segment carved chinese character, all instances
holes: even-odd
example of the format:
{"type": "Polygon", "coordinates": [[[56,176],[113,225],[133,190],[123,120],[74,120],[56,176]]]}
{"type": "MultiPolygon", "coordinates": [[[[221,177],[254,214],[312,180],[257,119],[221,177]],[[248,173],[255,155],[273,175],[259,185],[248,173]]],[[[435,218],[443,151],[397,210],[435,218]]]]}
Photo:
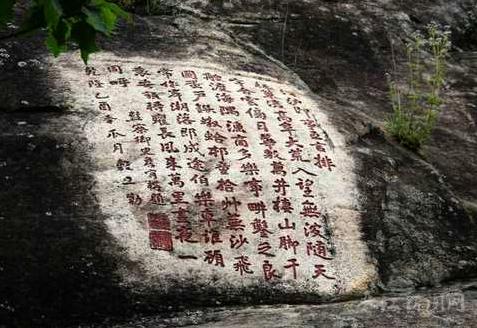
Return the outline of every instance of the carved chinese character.
{"type": "Polygon", "coordinates": [[[306,247],[306,252],[308,256],[309,256],[313,255],[321,258],[327,260],[331,260],[332,258],[327,256],[327,248],[325,244],[320,240],[316,241],[314,242],[316,243],[311,242],[307,242],[306,247]]]}
{"type": "Polygon", "coordinates": [[[263,188],[261,182],[262,184],[262,180],[257,180],[254,176],[251,180],[247,181],[244,182],[244,184],[255,197],[259,197],[261,192],[263,188]]]}
{"type": "Polygon", "coordinates": [[[234,140],[234,142],[235,146],[240,147],[249,147],[248,141],[246,136],[240,135],[236,135],[230,138],[234,140]]]}
{"type": "Polygon", "coordinates": [[[267,221],[258,219],[255,219],[251,224],[253,228],[252,234],[259,234],[261,238],[268,238],[270,234],[272,234],[273,233],[269,230],[268,229],[268,225],[267,221]]]}
{"type": "Polygon", "coordinates": [[[128,122],[137,121],[141,121],[142,119],[139,111],[130,111],[129,114],[129,120],[125,121],[128,122]]]}
{"type": "Polygon", "coordinates": [[[285,167],[283,163],[278,161],[273,161],[270,165],[272,166],[272,170],[271,173],[275,175],[280,175],[284,176],[286,175],[286,171],[284,169],[285,167]]]}
{"type": "Polygon", "coordinates": [[[248,209],[256,214],[261,214],[264,219],[265,217],[265,213],[267,210],[266,204],[262,201],[258,201],[260,202],[248,203],[247,206],[248,209]]]}
{"type": "Polygon", "coordinates": [[[148,91],[144,91],[142,94],[148,99],[152,100],[153,99],[160,99],[159,94],[156,92],[148,91]]]}
{"type": "Polygon", "coordinates": [[[207,72],[208,73],[204,73],[203,75],[206,80],[213,81],[221,81],[222,79],[222,77],[221,76],[216,74],[212,74],[207,72]]]}
{"type": "Polygon", "coordinates": [[[173,73],[172,74],[172,69],[166,68],[162,68],[157,71],[157,73],[158,73],[165,77],[166,79],[170,79],[172,77],[173,73]]]}
{"type": "Polygon", "coordinates": [[[188,86],[193,89],[198,89],[202,88],[202,84],[199,83],[195,80],[187,80],[186,79],[185,84],[188,86]]]}
{"type": "Polygon", "coordinates": [[[210,191],[201,191],[200,193],[196,193],[194,197],[195,199],[194,203],[195,203],[199,206],[201,206],[208,207],[213,205],[215,201],[214,200],[210,191]]]}
{"type": "Polygon", "coordinates": [[[302,212],[301,210],[300,214],[306,217],[313,217],[317,218],[320,217],[321,214],[316,204],[308,200],[302,202],[303,207],[302,208],[302,212]]]}
{"type": "Polygon", "coordinates": [[[277,196],[275,200],[271,203],[273,203],[273,209],[277,212],[292,213],[293,209],[291,202],[289,198],[277,196]]]}
{"type": "Polygon", "coordinates": [[[241,165],[241,170],[240,172],[244,173],[246,175],[257,175],[259,174],[259,170],[257,165],[256,163],[252,163],[248,162],[241,165]]]}
{"type": "Polygon", "coordinates": [[[300,188],[299,189],[303,191],[303,197],[315,197],[312,195],[312,191],[311,187],[314,183],[313,181],[309,179],[305,179],[299,178],[297,183],[294,185],[296,185],[300,188]]]}
{"type": "Polygon", "coordinates": [[[229,230],[236,231],[243,231],[245,227],[245,226],[242,219],[238,213],[227,213],[227,224],[226,228],[229,230]]]}
{"type": "Polygon", "coordinates": [[[113,144],[113,153],[118,152],[121,154],[123,154],[123,148],[121,143],[117,143],[113,144]]]}
{"type": "Polygon", "coordinates": [[[152,193],[148,202],[149,204],[158,205],[166,205],[165,199],[164,198],[162,194],[158,193],[152,193]]]}
{"type": "Polygon", "coordinates": [[[269,252],[272,248],[272,247],[268,241],[263,241],[262,243],[261,241],[257,247],[258,254],[267,256],[268,257],[274,257],[275,255],[269,252]]]}
{"type": "Polygon", "coordinates": [[[108,123],[109,124],[115,123],[113,122],[118,119],[114,117],[108,114],[109,115],[105,115],[103,118],[104,122],[108,123]]]}
{"type": "Polygon", "coordinates": [[[209,151],[208,154],[216,158],[220,158],[223,162],[224,159],[224,156],[229,154],[227,149],[226,147],[222,147],[212,146],[213,147],[208,147],[209,151]]]}
{"type": "Polygon", "coordinates": [[[133,75],[138,76],[144,77],[148,75],[151,75],[151,73],[141,66],[138,66],[132,69],[135,74],[133,75]]]}
{"type": "Polygon", "coordinates": [[[171,102],[170,107],[172,112],[173,111],[178,111],[185,112],[189,112],[189,108],[187,103],[183,103],[179,101],[174,101],[176,102],[171,102]]]}
{"type": "Polygon", "coordinates": [[[274,188],[275,192],[282,195],[282,196],[286,196],[286,188],[289,188],[290,186],[286,181],[285,179],[281,178],[275,180],[273,185],[271,186],[274,188]]]}
{"type": "Polygon", "coordinates": [[[221,127],[221,126],[217,120],[214,120],[210,117],[202,117],[201,120],[200,124],[205,125],[210,128],[221,127]]]}
{"type": "Polygon", "coordinates": [[[164,108],[164,104],[162,102],[158,101],[153,101],[155,102],[147,102],[146,105],[146,110],[149,111],[153,111],[162,112],[164,108]]]}
{"type": "Polygon", "coordinates": [[[228,175],[228,173],[230,168],[230,164],[224,161],[219,161],[215,167],[215,168],[219,170],[220,174],[224,175],[228,175]]]}
{"type": "Polygon", "coordinates": [[[212,245],[223,242],[220,238],[220,236],[219,232],[213,229],[211,230],[205,230],[203,234],[202,235],[204,238],[204,243],[206,244],[211,243],[212,245]]]}
{"type": "Polygon", "coordinates": [[[168,127],[160,127],[160,132],[162,133],[157,134],[157,135],[162,138],[160,139],[175,138],[175,136],[172,131],[169,130],[168,127]]]}
{"type": "Polygon", "coordinates": [[[130,80],[129,80],[125,78],[119,78],[115,80],[111,80],[110,83],[109,81],[110,85],[117,85],[126,88],[131,83],[130,80]]]}
{"type": "Polygon", "coordinates": [[[95,76],[100,75],[97,72],[96,68],[95,67],[87,66],[85,68],[85,74],[88,76],[94,75],[95,76]]]}
{"type": "Polygon", "coordinates": [[[223,115],[230,115],[239,116],[239,113],[235,106],[219,106],[220,114],[223,115]]]}
{"type": "Polygon", "coordinates": [[[235,196],[234,196],[230,198],[226,196],[224,200],[222,200],[222,209],[225,210],[229,210],[229,212],[232,208],[236,213],[238,210],[238,208],[241,204],[241,202],[237,200],[235,196]]]}
{"type": "Polygon", "coordinates": [[[280,236],[279,239],[280,244],[279,245],[279,249],[289,250],[293,250],[294,254],[296,254],[296,249],[300,243],[296,240],[292,239],[290,235],[285,235],[287,236],[280,236]]]}
{"type": "Polygon", "coordinates": [[[315,272],[313,276],[311,277],[315,279],[321,276],[325,277],[327,279],[334,280],[335,278],[325,274],[326,273],[326,269],[325,269],[324,265],[320,264],[316,264],[315,267],[315,272]]]}
{"type": "Polygon", "coordinates": [[[248,257],[241,255],[243,256],[235,257],[236,262],[233,264],[234,270],[239,272],[241,276],[245,273],[250,274],[254,273],[253,272],[250,268],[251,264],[248,257]]]}
{"type": "Polygon", "coordinates": [[[134,138],[134,141],[139,144],[140,143],[144,143],[148,145],[146,146],[150,146],[150,142],[151,138],[149,137],[147,137],[143,135],[139,135],[134,138]]]}
{"type": "Polygon", "coordinates": [[[183,78],[187,79],[191,79],[196,80],[197,78],[197,76],[195,72],[191,70],[185,70],[187,71],[182,71],[181,74],[183,78]]]}
{"type": "Polygon", "coordinates": [[[207,176],[203,175],[194,174],[194,176],[189,180],[196,184],[200,184],[205,186],[209,186],[209,181],[207,176]]]}
{"type": "Polygon", "coordinates": [[[116,166],[119,171],[128,170],[132,170],[130,166],[131,165],[130,161],[126,160],[118,159],[116,165],[116,166]]]}
{"type": "Polygon", "coordinates": [[[174,174],[169,174],[170,180],[168,184],[172,186],[176,186],[180,188],[184,187],[185,184],[184,181],[183,181],[180,173],[172,173],[174,174]]]}
{"type": "Polygon", "coordinates": [[[169,124],[166,119],[166,115],[165,114],[161,114],[157,113],[151,115],[152,120],[152,124],[157,124],[162,126],[169,125],[169,124]]]}
{"type": "Polygon", "coordinates": [[[171,153],[178,152],[180,151],[177,149],[172,141],[165,143],[160,143],[161,152],[171,153]]]}
{"type": "Polygon", "coordinates": [[[284,224],[280,223],[278,225],[279,229],[284,230],[290,229],[295,231],[296,225],[293,221],[290,225],[289,219],[287,218],[284,219],[284,224]]]}
{"type": "Polygon", "coordinates": [[[197,171],[202,172],[206,172],[206,162],[196,157],[192,158],[194,159],[188,159],[188,164],[187,162],[188,167],[197,171]]]}
{"type": "Polygon", "coordinates": [[[242,133],[246,133],[242,123],[238,121],[226,121],[226,127],[228,132],[242,133]]]}
{"type": "Polygon", "coordinates": [[[279,278],[279,276],[276,271],[276,269],[274,269],[272,264],[267,260],[265,260],[263,261],[263,265],[262,267],[265,280],[267,281],[271,280],[275,278],[279,278]]]}
{"type": "Polygon", "coordinates": [[[102,101],[100,102],[99,102],[98,106],[99,110],[106,111],[111,111],[111,107],[107,102],[103,101],[102,101]]]}
{"type": "Polygon", "coordinates": [[[160,182],[156,180],[149,180],[151,181],[147,181],[147,188],[154,191],[161,192],[162,190],[162,188],[160,182]]]}
{"type": "Polygon", "coordinates": [[[132,193],[128,193],[126,196],[130,205],[133,205],[138,206],[142,204],[142,199],[138,194],[132,193]]]}
{"type": "Polygon", "coordinates": [[[192,140],[193,139],[197,137],[197,133],[195,128],[181,128],[181,136],[183,137],[187,137],[192,140]]]}
{"type": "Polygon", "coordinates": [[[233,235],[231,235],[229,240],[230,242],[230,248],[234,249],[238,249],[244,245],[249,243],[246,237],[245,237],[241,234],[237,235],[239,236],[233,235]]]}
{"type": "Polygon", "coordinates": [[[88,81],[88,85],[91,89],[93,87],[96,88],[101,88],[103,87],[103,83],[101,81],[94,79],[96,80],[90,80],[88,81]]]}
{"type": "Polygon", "coordinates": [[[121,74],[123,73],[122,67],[118,65],[112,65],[107,67],[108,72],[112,73],[116,73],[121,74]]]}
{"type": "Polygon", "coordinates": [[[172,171],[176,171],[178,168],[182,168],[182,166],[179,166],[175,157],[171,156],[168,157],[164,159],[166,159],[166,169],[168,169],[172,171]]]}
{"type": "Polygon", "coordinates": [[[224,136],[218,132],[212,133],[209,131],[207,131],[204,136],[205,140],[208,141],[213,141],[220,144],[223,144],[226,139],[227,141],[227,137],[224,136]]]}
{"type": "Polygon", "coordinates": [[[178,124],[181,124],[186,125],[190,125],[196,121],[192,119],[191,118],[189,113],[179,113],[178,115],[177,113],[176,120],[178,124]]]}
{"type": "Polygon", "coordinates": [[[329,157],[325,155],[326,156],[321,156],[323,155],[318,153],[314,159],[315,161],[315,163],[314,163],[317,167],[326,169],[326,168],[330,171],[332,171],[331,167],[335,167],[335,165],[329,157]]]}
{"type": "Polygon", "coordinates": [[[296,269],[299,265],[299,263],[297,263],[297,259],[295,258],[291,259],[286,260],[289,262],[283,267],[286,269],[291,269],[293,273],[293,278],[296,279],[297,279],[297,271],[296,269]]]}
{"type": "Polygon", "coordinates": [[[200,213],[200,218],[199,222],[202,223],[206,224],[209,228],[217,221],[214,217],[214,212],[209,208],[204,208],[200,213]]]}
{"type": "Polygon", "coordinates": [[[134,133],[139,134],[144,134],[150,130],[147,127],[146,129],[146,125],[141,123],[137,123],[137,124],[132,125],[133,131],[134,133]]]}
{"type": "Polygon", "coordinates": [[[205,255],[204,261],[208,263],[209,264],[214,264],[215,266],[219,266],[224,267],[224,262],[223,257],[220,251],[221,250],[212,250],[214,251],[209,250],[204,252],[206,256],[205,255]]]}
{"type": "Polygon", "coordinates": [[[305,225],[305,227],[303,228],[305,232],[305,237],[318,237],[325,238],[321,233],[321,227],[318,223],[314,222],[312,223],[306,222],[305,225]]]}
{"type": "Polygon", "coordinates": [[[217,181],[217,185],[216,189],[227,192],[234,192],[234,187],[238,186],[229,179],[222,179],[221,177],[221,179],[217,181]]]}
{"type": "Polygon", "coordinates": [[[151,88],[156,84],[153,84],[150,80],[146,79],[145,79],[138,81],[137,86],[139,86],[147,88],[151,88]]]}

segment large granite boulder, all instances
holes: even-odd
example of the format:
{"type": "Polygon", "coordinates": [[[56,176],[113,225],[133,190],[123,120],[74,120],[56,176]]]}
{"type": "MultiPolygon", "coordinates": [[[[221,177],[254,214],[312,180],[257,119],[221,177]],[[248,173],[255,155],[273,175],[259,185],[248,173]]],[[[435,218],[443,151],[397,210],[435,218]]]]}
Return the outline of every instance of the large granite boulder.
{"type": "MultiPolygon", "coordinates": [[[[0,314],[6,326],[69,326],[160,314],[151,324],[165,325],[161,318],[171,311],[199,306],[316,303],[345,300],[388,292],[409,292],[418,288],[476,276],[477,230],[471,216],[475,197],[475,130],[452,131],[450,127],[476,121],[467,103],[475,96],[468,88],[473,81],[467,74],[474,67],[465,48],[451,70],[454,86],[438,130],[421,156],[400,147],[382,132],[382,123],[389,110],[384,79],[388,43],[384,33],[404,34],[423,22],[411,20],[405,10],[423,13],[416,8],[406,9],[405,2],[387,2],[381,9],[362,3],[288,1],[284,6],[265,2],[170,2],[167,13],[154,17],[137,17],[132,25],[124,26],[115,38],[104,42],[105,51],[94,56],[86,67],[75,51],[55,59],[46,54],[38,37],[4,42],[0,47],[0,101],[1,106],[0,188],[0,314]]],[[[453,16],[434,10],[435,17],[446,19],[463,39],[467,34],[461,27],[466,1],[457,2],[453,16]]],[[[353,313],[368,321],[372,315],[361,310],[353,313]]]]}

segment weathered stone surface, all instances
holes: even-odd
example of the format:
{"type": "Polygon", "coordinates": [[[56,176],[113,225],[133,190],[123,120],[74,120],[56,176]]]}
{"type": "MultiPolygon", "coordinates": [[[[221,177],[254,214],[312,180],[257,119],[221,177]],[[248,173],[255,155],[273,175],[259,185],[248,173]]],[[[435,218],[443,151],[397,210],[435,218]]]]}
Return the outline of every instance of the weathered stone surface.
{"type": "MultiPolygon", "coordinates": [[[[475,234],[474,225],[460,215],[467,215],[453,209],[454,205],[440,205],[441,192],[433,194],[432,190],[445,186],[448,199],[459,199],[465,207],[467,214],[475,216],[476,188],[475,172],[477,136],[474,105],[476,81],[475,77],[475,38],[468,35],[475,35],[475,3],[471,1],[446,2],[378,1],[323,1],[317,2],[295,1],[280,2],[258,1],[248,2],[187,1],[179,3],[180,7],[208,19],[220,21],[219,25],[240,40],[257,44],[268,54],[279,59],[302,78],[313,91],[320,95],[321,107],[352,143],[363,135],[367,150],[356,155],[364,160],[362,166],[363,188],[373,195],[369,200],[381,195],[378,202],[368,207],[369,219],[364,221],[373,252],[380,258],[379,262],[400,263],[400,269],[388,271],[389,266],[381,267],[382,280],[392,288],[403,288],[415,284],[427,284],[454,276],[466,275],[476,269],[461,264],[475,263],[475,246],[456,246],[454,236],[441,244],[438,238],[432,247],[428,238],[417,238],[416,231],[428,231],[435,222],[435,214],[429,214],[430,224],[421,219],[423,202],[409,206],[404,199],[414,187],[409,186],[420,179],[419,190],[432,198],[426,198],[433,207],[456,214],[452,224],[457,230],[471,235],[475,234]],[[394,42],[394,49],[397,53],[398,71],[406,75],[402,42],[415,29],[422,29],[432,20],[451,26],[455,48],[451,56],[446,106],[431,140],[418,157],[399,151],[384,141],[382,134],[375,131],[383,131],[384,121],[390,112],[385,75],[392,68],[390,42],[394,42]],[[381,221],[386,212],[408,213],[408,220],[394,220],[392,215],[381,221]],[[407,240],[412,235],[413,252],[400,251],[399,245],[407,240]],[[395,200],[390,212],[387,193],[405,196],[395,200]],[[385,161],[375,162],[378,154],[386,154],[390,160],[388,166],[385,161]],[[452,260],[456,250],[464,256],[463,262],[452,260]],[[386,242],[392,235],[401,240],[394,246],[386,242]],[[448,254],[448,259],[440,264],[434,263],[437,258],[443,259],[442,254],[448,254]],[[413,170],[402,169],[401,162],[413,165],[413,170]],[[422,274],[422,268],[433,275],[422,274]],[[377,152],[368,150],[376,148],[377,152]]],[[[454,235],[463,236],[461,232],[454,235]]]]}
{"type": "Polygon", "coordinates": [[[273,299],[273,294],[341,296],[365,291],[375,279],[374,269],[366,257],[367,250],[360,233],[356,178],[352,161],[343,146],[343,139],[327,121],[311,98],[300,90],[266,77],[238,72],[234,74],[227,73],[223,67],[209,66],[202,62],[148,62],[146,58],[123,59],[105,55],[92,62],[86,71],[82,65],[71,65],[73,60],[67,57],[57,64],[62,75],[59,84],[67,80],[71,88],[71,106],[98,114],[82,127],[93,148],[99,171],[93,175],[98,183],[97,195],[103,213],[109,217],[106,224],[133,261],[141,263],[143,271],[141,275],[124,270],[125,283],[138,284],[148,288],[157,287],[157,293],[177,293],[178,288],[187,292],[210,289],[213,294],[225,289],[228,296],[217,296],[226,300],[264,288],[273,299]]]}
{"type": "Polygon", "coordinates": [[[462,285],[456,285],[431,291],[422,291],[418,293],[371,298],[356,301],[319,305],[301,305],[241,307],[229,307],[213,309],[197,309],[171,314],[167,317],[150,317],[131,321],[126,324],[113,326],[117,328],[136,327],[153,328],[172,327],[226,327],[235,328],[262,327],[266,328],[289,327],[305,328],[318,327],[342,328],[347,327],[355,328],[376,327],[414,327],[418,328],[445,327],[475,327],[477,302],[474,282],[462,285]]]}
{"type": "MultiPolygon", "coordinates": [[[[311,293],[303,287],[311,284],[292,285],[289,275],[281,285],[272,285],[255,277],[244,284],[233,277],[234,271],[223,274],[202,262],[191,275],[176,265],[177,260],[149,248],[147,218],[148,209],[135,209],[128,204],[122,175],[115,172],[117,161],[94,97],[77,54],[52,59],[45,54],[39,40],[10,41],[1,46],[0,107],[11,112],[1,113],[0,176],[0,223],[0,315],[5,326],[68,326],[156,314],[167,315],[168,310],[202,305],[316,302],[440,284],[444,281],[476,276],[476,226],[466,211],[475,204],[475,108],[470,106],[475,98],[473,40],[463,28],[466,2],[427,4],[425,8],[402,1],[381,2],[382,8],[366,2],[291,1],[286,5],[259,1],[247,2],[184,2],[182,11],[173,8],[168,14],[152,18],[137,18],[133,26],[125,26],[118,37],[105,43],[106,53],[93,58],[93,64],[103,72],[108,65],[121,62],[130,70],[137,64],[154,68],[158,65],[168,65],[177,73],[180,67],[193,67],[201,72],[211,69],[230,78],[239,75],[249,81],[264,79],[297,92],[323,123],[323,128],[335,144],[336,169],[330,176],[320,175],[316,181],[326,182],[330,191],[324,191],[320,204],[330,212],[350,213],[350,222],[341,214],[330,218],[338,256],[333,269],[342,274],[346,288],[344,294],[335,293],[331,285],[317,287],[311,293]],[[401,148],[381,132],[382,123],[389,110],[383,76],[389,49],[386,34],[402,35],[421,25],[423,13],[450,23],[456,31],[458,46],[463,50],[451,65],[452,87],[449,101],[433,139],[420,157],[401,148]],[[222,288],[205,286],[204,279],[215,275],[222,288]],[[165,279],[167,270],[177,276],[165,279]],[[353,236],[348,244],[343,234],[353,236]]],[[[386,307],[387,316],[376,315],[377,311],[350,310],[341,321],[337,316],[345,305],[303,308],[301,326],[313,326],[314,321],[344,326],[395,325],[402,312],[386,307]],[[305,315],[316,310],[330,309],[330,318],[305,315]]],[[[405,315],[406,325],[417,322],[423,327],[456,323],[467,327],[475,313],[469,310],[460,321],[460,311],[449,312],[442,318],[405,315]]],[[[122,127],[128,127],[127,116],[141,94],[138,90],[122,94],[116,90],[114,107],[121,110],[122,127]]],[[[178,314],[180,323],[151,319],[152,324],[167,326],[192,324],[178,314]]],[[[128,152],[133,168],[137,168],[138,149],[133,147],[128,152]]],[[[265,326],[266,318],[257,320],[255,310],[243,310],[245,314],[265,326]]],[[[247,322],[222,321],[218,326],[246,326],[247,322]]],[[[209,326],[209,318],[222,318],[229,309],[200,321],[209,326]]],[[[473,304],[471,293],[466,292],[466,302],[473,304]]],[[[347,303],[352,309],[361,303],[347,303]]],[[[150,324],[139,321],[133,325],[150,324]]]]}

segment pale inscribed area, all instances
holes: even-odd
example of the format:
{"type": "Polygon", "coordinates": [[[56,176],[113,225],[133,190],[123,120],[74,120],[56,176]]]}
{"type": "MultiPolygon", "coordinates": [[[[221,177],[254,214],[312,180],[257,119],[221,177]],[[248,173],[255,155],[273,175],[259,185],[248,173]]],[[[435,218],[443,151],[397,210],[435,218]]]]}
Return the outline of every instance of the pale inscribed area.
{"type": "MultiPolygon", "coordinates": [[[[338,294],[364,288],[374,275],[374,270],[366,261],[366,249],[360,239],[353,165],[343,148],[341,137],[328,122],[314,101],[293,86],[255,75],[229,73],[213,67],[209,68],[187,63],[124,61],[119,59],[94,62],[80,72],[72,84],[74,93],[82,94],[76,101],[95,112],[95,118],[85,128],[89,140],[94,146],[98,164],[97,189],[102,210],[108,217],[107,224],[111,232],[124,247],[130,258],[141,263],[149,278],[164,289],[172,288],[170,280],[202,283],[212,281],[217,287],[276,286],[295,292],[338,294]]],[[[124,279],[135,280],[132,274],[124,279]]]]}

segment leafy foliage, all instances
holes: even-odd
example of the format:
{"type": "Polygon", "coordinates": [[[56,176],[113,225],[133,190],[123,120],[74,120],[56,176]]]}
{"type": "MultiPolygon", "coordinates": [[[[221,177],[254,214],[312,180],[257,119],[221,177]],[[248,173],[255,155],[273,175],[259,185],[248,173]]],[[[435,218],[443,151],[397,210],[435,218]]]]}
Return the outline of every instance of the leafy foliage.
{"type": "MultiPolygon", "coordinates": [[[[81,53],[81,57],[86,64],[90,54],[99,50],[96,44],[96,38],[98,33],[109,37],[114,31],[119,18],[130,19],[129,14],[116,4],[105,0],[34,0],[28,14],[28,16],[22,27],[20,32],[31,31],[42,28],[45,28],[47,32],[46,44],[49,50],[53,55],[57,56],[61,53],[67,51],[69,45],[72,41],[79,46],[81,53]]],[[[0,26],[5,24],[12,19],[15,0],[0,0],[0,26]]]]}
{"type": "Polygon", "coordinates": [[[388,121],[386,127],[389,133],[395,137],[405,146],[411,149],[416,150],[420,148],[424,142],[428,140],[437,121],[439,109],[443,101],[440,94],[445,82],[445,69],[447,56],[451,46],[449,31],[442,30],[433,22],[427,26],[427,35],[424,36],[417,32],[412,35],[406,46],[407,60],[409,72],[405,86],[402,87],[388,75],[388,82],[393,111],[393,115],[388,121]],[[431,54],[430,65],[425,61],[424,54],[431,54]]]}

